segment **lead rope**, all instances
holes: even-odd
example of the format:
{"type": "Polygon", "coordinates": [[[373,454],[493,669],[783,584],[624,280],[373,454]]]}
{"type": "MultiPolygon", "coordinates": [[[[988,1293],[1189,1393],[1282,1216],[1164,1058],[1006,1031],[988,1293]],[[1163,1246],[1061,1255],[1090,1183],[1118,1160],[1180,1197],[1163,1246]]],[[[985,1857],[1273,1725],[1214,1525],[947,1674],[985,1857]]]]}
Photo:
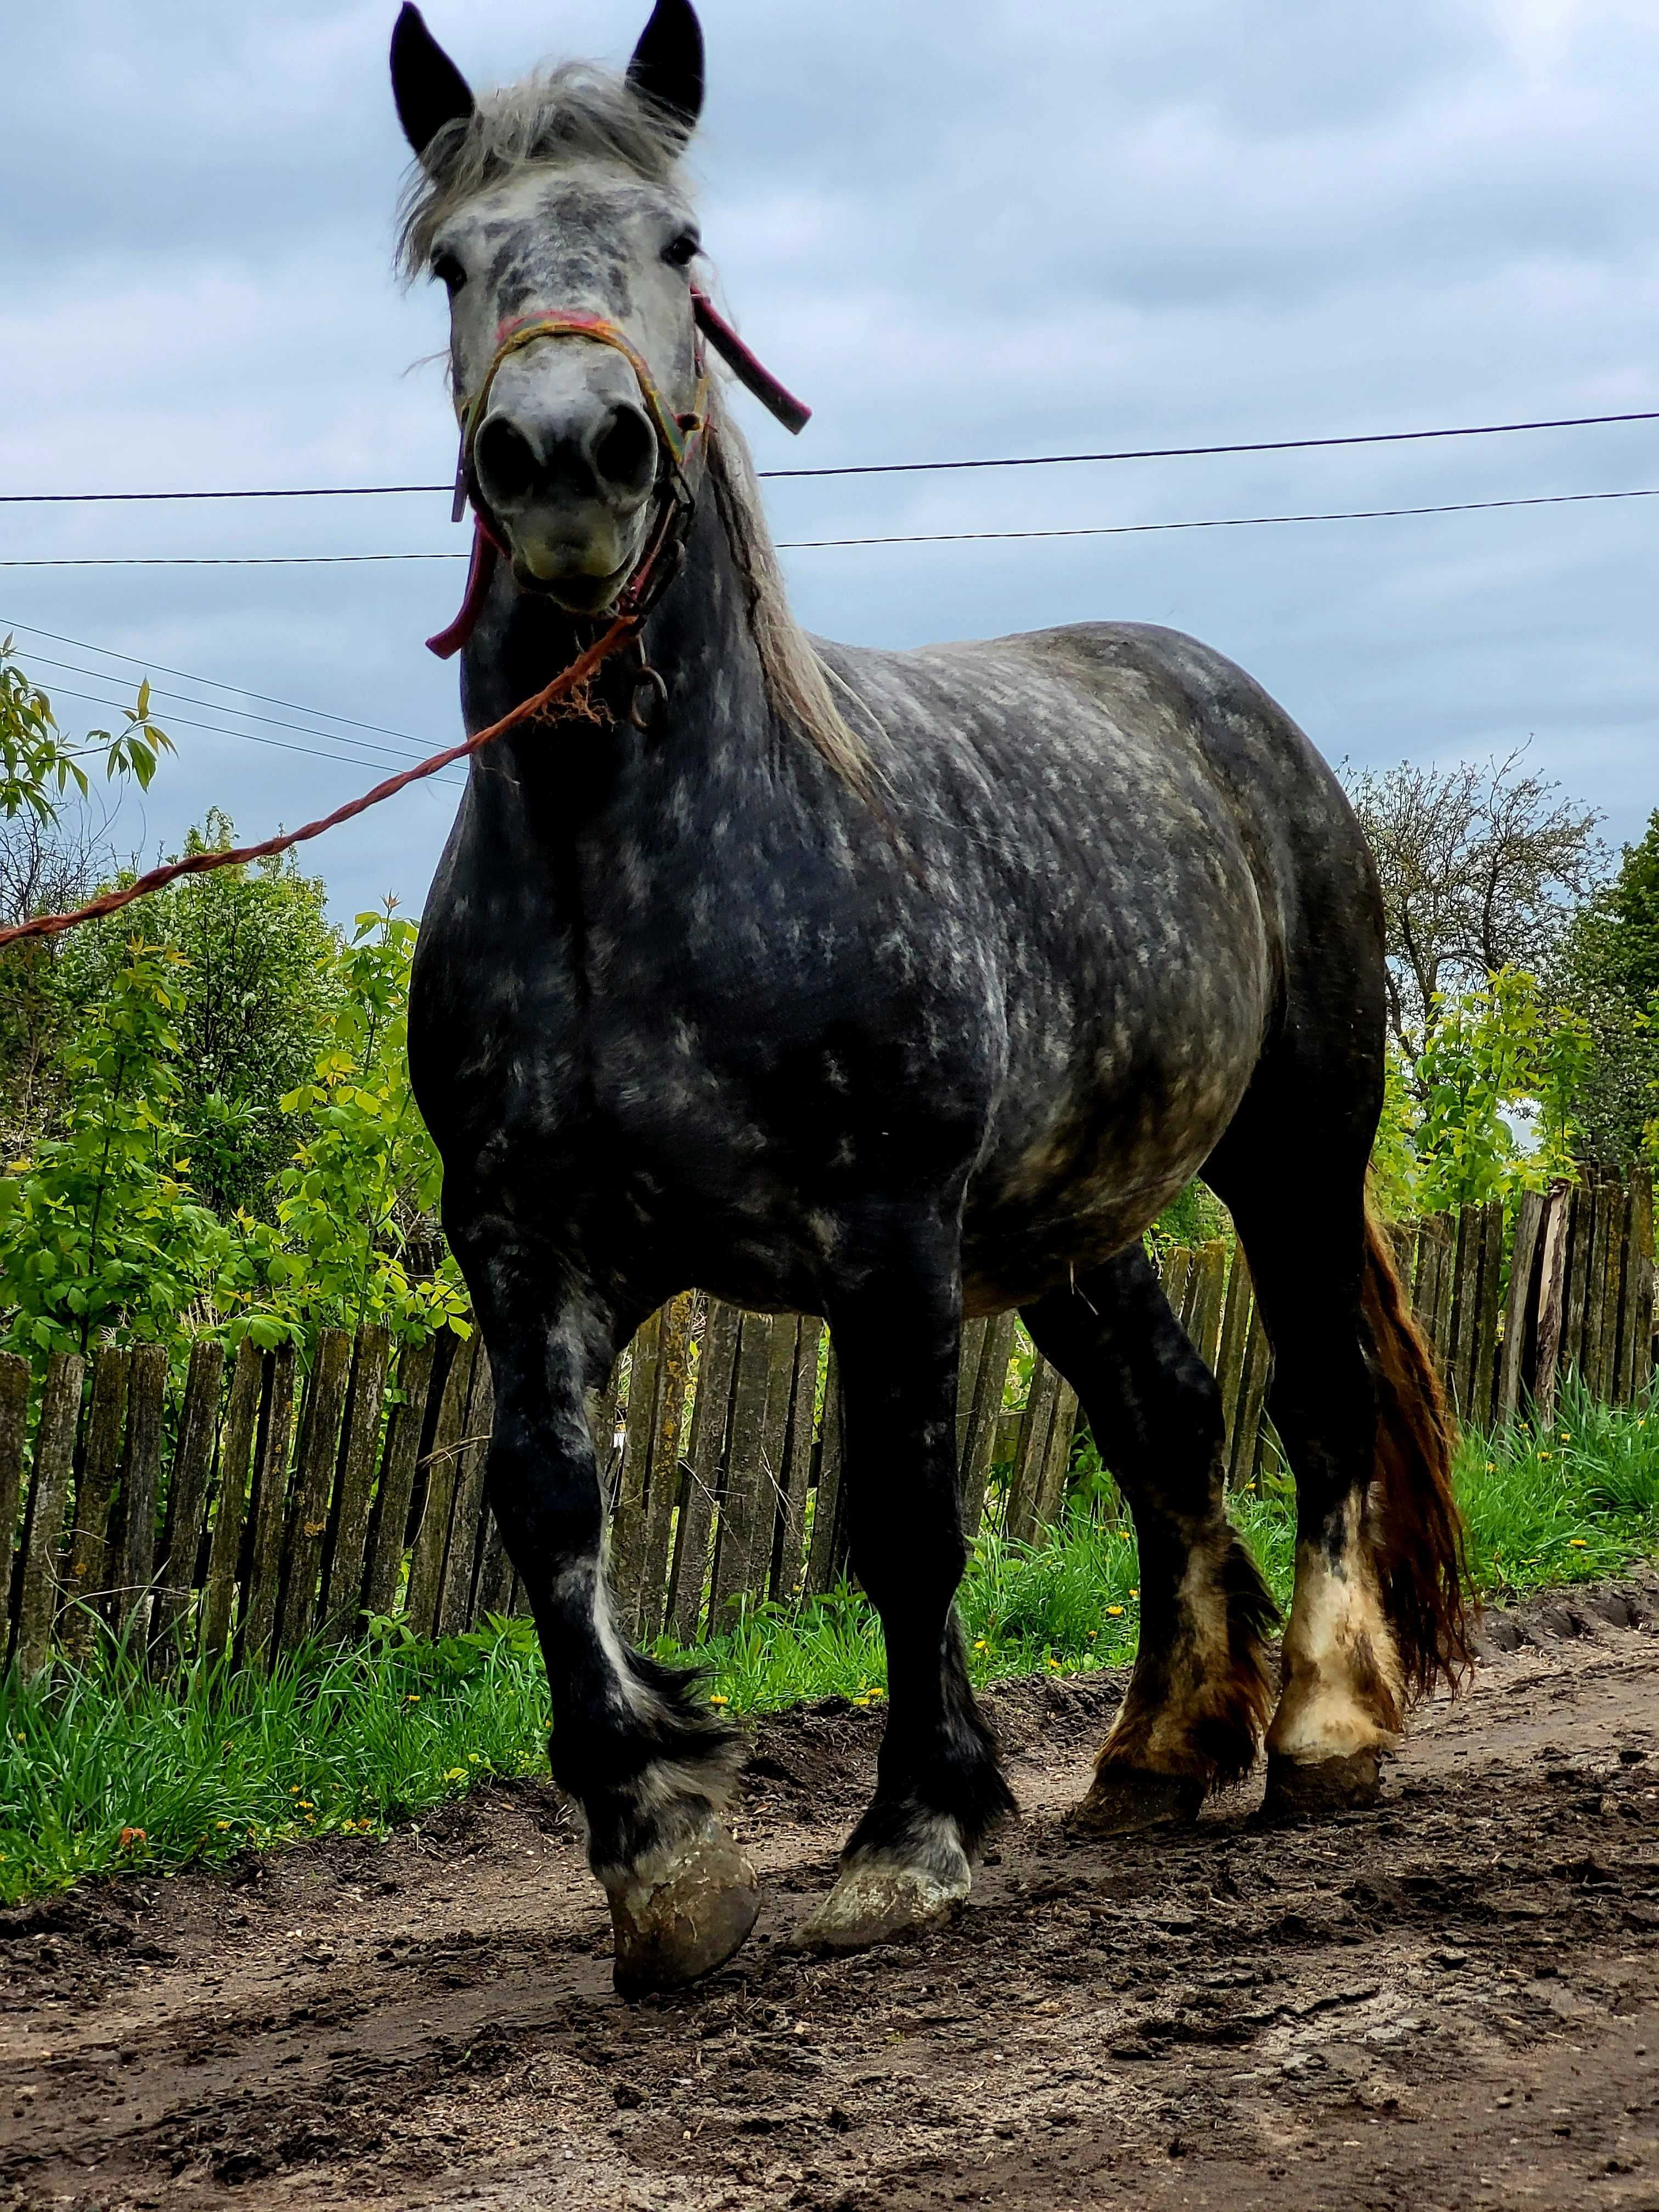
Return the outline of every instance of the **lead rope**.
{"type": "MultiPolygon", "coordinates": [[[[321,818],[250,846],[196,854],[161,866],[76,909],[40,917],[0,930],[0,949],[26,939],[49,937],[111,915],[178,880],[272,857],[318,837],[485,747],[580,690],[611,655],[629,646],[637,649],[637,668],[629,695],[628,719],[639,729],[649,729],[667,703],[667,685],[645,658],[640,638],[646,619],[680,571],[696,500],[686,470],[709,433],[708,374],[699,349],[696,405],[687,416],[669,411],[643,359],[617,325],[586,313],[524,319],[498,331],[498,347],[477,394],[460,408],[462,436],[454,519],[461,518],[469,492],[475,507],[476,537],[466,598],[456,621],[428,644],[445,659],[461,649],[475,626],[494,573],[498,547],[472,480],[471,444],[497,370],[508,356],[539,338],[568,336],[597,341],[621,352],[631,365],[664,448],[666,496],[644,553],[617,602],[618,611],[605,634],[546,686],[484,730],[402,772],[321,818]]],[[[695,323],[744,384],[792,433],[799,433],[811,412],[768,373],[702,293],[692,289],[695,323]]]]}
{"type": "Polygon", "coordinates": [[[475,754],[510,731],[534,719],[583,685],[611,656],[635,639],[644,617],[633,611],[618,617],[601,638],[537,694],[479,732],[398,775],[329,814],[299,829],[246,847],[196,854],[153,869],[128,885],[68,912],[39,917],[0,931],[0,948],[28,939],[47,937],[110,915],[180,878],[246,864],[289,850],[389,799],[408,787],[475,754]]]}

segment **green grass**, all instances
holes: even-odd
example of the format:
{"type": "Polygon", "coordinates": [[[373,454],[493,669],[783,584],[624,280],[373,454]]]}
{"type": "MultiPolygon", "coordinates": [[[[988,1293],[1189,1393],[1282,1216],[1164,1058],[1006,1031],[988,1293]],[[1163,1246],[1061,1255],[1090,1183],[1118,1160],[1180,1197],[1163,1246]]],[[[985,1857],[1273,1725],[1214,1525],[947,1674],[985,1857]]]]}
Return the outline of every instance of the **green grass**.
{"type": "MultiPolygon", "coordinates": [[[[9,1901],[125,1863],[166,1875],[194,1861],[222,1861],[245,1849],[332,1832],[380,1834],[488,1778],[544,1772],[548,1695],[528,1625],[512,1621],[432,1647],[387,1633],[350,1652],[302,1651],[266,1680],[225,1667],[187,1668],[170,1685],[151,1683],[120,1650],[107,1644],[84,1670],[0,1689],[0,1900],[9,1901]]],[[[1476,1585],[1495,1597],[1611,1574],[1659,1551],[1659,1392],[1633,1412],[1614,1413],[1570,1389],[1549,1431],[1466,1439],[1457,1468],[1476,1585]]],[[[1076,1673],[1132,1659],[1138,1626],[1138,1557],[1131,1534],[1109,1518],[1099,1479],[1084,1469],[1079,1506],[1037,1550],[982,1536],[959,1601],[975,1682],[1036,1672],[1076,1673]]],[[[708,1671],[710,1692],[738,1715],[837,1695],[870,1705],[884,1695],[885,1666],[877,1620],[865,1599],[846,1590],[805,1607],[761,1607],[695,1655],[660,1644],[663,1657],[694,1656],[708,1671]]],[[[1233,1511],[1282,1605],[1290,1596],[1294,1524],[1289,1486],[1272,1479],[1233,1499],[1233,1511]]]]}

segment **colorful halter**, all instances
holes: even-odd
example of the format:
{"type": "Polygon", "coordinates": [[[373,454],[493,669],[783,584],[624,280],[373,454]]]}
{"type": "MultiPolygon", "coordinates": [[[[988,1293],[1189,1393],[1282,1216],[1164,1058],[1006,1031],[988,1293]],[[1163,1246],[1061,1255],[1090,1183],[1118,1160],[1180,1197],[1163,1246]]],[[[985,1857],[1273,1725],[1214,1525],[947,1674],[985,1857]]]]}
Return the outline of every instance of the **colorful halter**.
{"type": "Polygon", "coordinates": [[[616,602],[617,613],[641,622],[676,574],[695,513],[696,483],[708,432],[711,381],[702,341],[705,335],[737,376],[792,434],[799,434],[811,412],[766,370],[700,289],[691,290],[696,336],[694,407],[684,415],[670,410],[644,358],[620,327],[602,316],[576,310],[520,319],[500,327],[497,347],[471,399],[456,401],[462,431],[452,520],[461,520],[470,499],[475,515],[474,541],[466,591],[458,617],[428,641],[428,649],[445,659],[461,651],[473,633],[489,592],[498,557],[507,550],[479,490],[474,463],[474,449],[497,374],[512,355],[545,338],[573,337],[607,345],[627,359],[659,441],[659,513],[641,556],[616,602]]]}

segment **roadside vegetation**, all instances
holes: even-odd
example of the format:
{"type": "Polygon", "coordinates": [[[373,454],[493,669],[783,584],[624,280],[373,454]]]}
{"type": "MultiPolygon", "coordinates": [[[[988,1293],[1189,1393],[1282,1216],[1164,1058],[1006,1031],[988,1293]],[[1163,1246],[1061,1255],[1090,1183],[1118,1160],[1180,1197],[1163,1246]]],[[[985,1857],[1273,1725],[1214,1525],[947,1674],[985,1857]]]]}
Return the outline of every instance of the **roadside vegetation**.
{"type": "MultiPolygon", "coordinates": [[[[6,1692],[0,1759],[0,1901],[10,1901],[125,1867],[166,1875],[193,1863],[223,1863],[246,1850],[333,1833],[380,1834],[488,1780],[546,1774],[546,1685],[530,1624],[513,1620],[433,1645],[385,1623],[363,1646],[301,1651],[269,1676],[194,1663],[159,1681],[106,1638],[89,1662],[6,1692]]],[[[1476,1587],[1492,1602],[1535,1589],[1614,1575],[1659,1553],[1659,1391],[1633,1410],[1606,1409],[1570,1385],[1550,1429],[1465,1437],[1456,1468],[1476,1587]]],[[[1037,1547],[982,1535],[961,1595],[960,1612],[975,1682],[1039,1673],[1073,1674],[1132,1662],[1139,1620],[1138,1550],[1085,1449],[1064,1523],[1037,1547]]],[[[805,1607],[764,1606],[693,1653],[661,1642],[658,1655],[702,1666],[713,1696],[736,1718],[823,1698],[878,1705],[886,1683],[878,1622],[862,1594],[845,1589],[805,1607]]],[[[1232,1510],[1282,1605],[1289,1601],[1294,1508],[1288,1485],[1267,1478],[1264,1488],[1235,1495],[1232,1510]]]]}

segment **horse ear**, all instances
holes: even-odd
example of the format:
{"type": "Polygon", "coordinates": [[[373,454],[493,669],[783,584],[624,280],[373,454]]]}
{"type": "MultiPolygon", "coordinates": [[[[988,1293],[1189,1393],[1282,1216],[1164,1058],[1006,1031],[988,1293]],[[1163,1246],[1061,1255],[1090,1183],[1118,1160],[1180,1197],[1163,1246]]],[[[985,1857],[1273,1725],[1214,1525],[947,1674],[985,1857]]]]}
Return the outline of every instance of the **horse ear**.
{"type": "Polygon", "coordinates": [[[423,158],[430,142],[447,124],[471,117],[477,106],[466,81],[429,32],[418,8],[405,0],[394,27],[391,45],[391,68],[394,98],[401,125],[416,156],[423,158]]]}
{"type": "Polygon", "coordinates": [[[658,0],[629,64],[629,82],[682,120],[688,133],[696,127],[704,97],[704,46],[700,24],[690,0],[658,0]]]}

